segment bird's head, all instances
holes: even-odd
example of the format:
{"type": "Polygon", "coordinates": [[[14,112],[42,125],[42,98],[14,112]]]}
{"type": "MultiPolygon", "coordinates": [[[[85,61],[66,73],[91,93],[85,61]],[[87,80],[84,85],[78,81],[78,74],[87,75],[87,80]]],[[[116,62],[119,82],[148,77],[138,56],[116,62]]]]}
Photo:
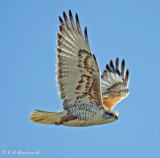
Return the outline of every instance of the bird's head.
{"type": "Polygon", "coordinates": [[[119,114],[118,112],[114,110],[109,108],[105,108],[104,113],[104,117],[107,121],[108,119],[108,122],[112,122],[118,120],[119,114]]]}

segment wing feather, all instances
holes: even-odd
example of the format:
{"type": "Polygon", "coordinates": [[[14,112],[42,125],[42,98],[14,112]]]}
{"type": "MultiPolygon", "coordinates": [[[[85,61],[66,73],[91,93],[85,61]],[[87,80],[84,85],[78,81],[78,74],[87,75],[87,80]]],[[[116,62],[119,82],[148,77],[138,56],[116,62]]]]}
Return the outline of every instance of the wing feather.
{"type": "Polygon", "coordinates": [[[73,18],[71,10],[69,10],[69,16],[72,27],[75,32],[77,31],[73,18]]]}
{"type": "Polygon", "coordinates": [[[78,14],[76,12],[76,22],[78,33],[83,36],[82,33],[79,21],[78,14]]]}
{"type": "Polygon", "coordinates": [[[121,75],[124,80],[125,77],[125,60],[123,60],[121,66],[121,75]]]}
{"type": "Polygon", "coordinates": [[[120,73],[119,58],[117,58],[115,63],[116,67],[115,67],[112,59],[110,62],[110,67],[107,63],[106,68],[101,76],[101,83],[102,93],[103,105],[106,107],[112,108],[120,101],[128,96],[129,92],[128,88],[129,84],[129,71],[128,69],[125,73],[125,60],[122,61],[121,67],[121,71],[120,73]]]}
{"type": "Polygon", "coordinates": [[[85,31],[84,32],[86,44],[89,45],[88,39],[87,28],[88,27],[85,27],[85,31]]]}
{"type": "Polygon", "coordinates": [[[57,38],[58,38],[57,42],[58,48],[56,49],[57,53],[57,83],[59,90],[60,97],[64,100],[63,103],[64,109],[65,109],[78,103],[80,103],[93,104],[98,106],[102,106],[102,97],[100,83],[100,73],[98,64],[95,57],[91,52],[88,41],[87,29],[85,28],[84,34],[85,38],[83,37],[80,26],[78,15],[76,13],[76,25],[75,25],[71,11],[69,9],[69,15],[70,23],[65,12],[63,12],[63,15],[64,21],[60,16],[59,19],[61,25],[59,27],[60,33],[61,34],[57,33],[57,38]]]}

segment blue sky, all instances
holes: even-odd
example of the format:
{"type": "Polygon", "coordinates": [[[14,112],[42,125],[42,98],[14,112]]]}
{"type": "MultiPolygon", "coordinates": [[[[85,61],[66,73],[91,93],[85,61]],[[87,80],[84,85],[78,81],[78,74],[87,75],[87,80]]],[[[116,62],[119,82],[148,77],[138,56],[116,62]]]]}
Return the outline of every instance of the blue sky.
{"type": "Polygon", "coordinates": [[[159,146],[160,138],[160,87],[159,83],[160,79],[159,63],[160,55],[160,1],[156,0],[137,0],[91,1],[82,1],[63,0],[59,1],[49,0],[29,0],[25,1],[17,0],[12,1],[0,0],[0,86],[0,101],[1,109],[0,120],[1,124],[0,137],[0,157],[7,157],[52,158],[65,158],[63,157],[76,158],[88,157],[97,158],[97,157],[128,158],[142,157],[149,158],[158,158],[160,154],[159,146]],[[126,61],[126,66],[130,71],[130,83],[129,87],[130,91],[128,98],[119,103],[115,108],[120,114],[119,120],[110,124],[81,128],[50,125],[42,125],[29,122],[29,116],[30,112],[36,109],[51,111],[60,111],[62,108],[55,79],[56,75],[55,69],[56,59],[55,47],[56,49],[56,34],[58,31],[58,15],[62,15],[63,10],[67,12],[70,8],[73,14],[78,13],[82,30],[87,26],[90,46],[92,51],[98,60],[101,72],[110,59],[116,60],[117,55],[122,61],[123,57],[126,61]],[[21,155],[13,154],[7,155],[8,152],[15,152],[21,151],[23,152],[28,151],[33,152],[37,151],[41,154],[35,155],[21,155]]]}

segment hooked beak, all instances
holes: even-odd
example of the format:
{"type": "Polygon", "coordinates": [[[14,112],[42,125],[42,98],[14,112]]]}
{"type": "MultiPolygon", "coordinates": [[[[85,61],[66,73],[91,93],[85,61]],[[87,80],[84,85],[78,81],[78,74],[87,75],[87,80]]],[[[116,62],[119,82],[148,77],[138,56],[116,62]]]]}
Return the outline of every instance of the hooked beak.
{"type": "Polygon", "coordinates": [[[118,120],[119,115],[117,114],[113,117],[117,120],[118,120]]]}

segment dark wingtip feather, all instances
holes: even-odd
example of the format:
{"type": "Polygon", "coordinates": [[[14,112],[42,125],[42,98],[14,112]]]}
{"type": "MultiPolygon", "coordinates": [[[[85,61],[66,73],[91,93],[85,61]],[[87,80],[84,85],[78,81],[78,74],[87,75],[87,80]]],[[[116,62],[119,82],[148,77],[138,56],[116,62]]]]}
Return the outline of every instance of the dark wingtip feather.
{"type": "Polygon", "coordinates": [[[119,57],[117,57],[116,60],[117,61],[119,62],[119,57]]]}
{"type": "Polygon", "coordinates": [[[126,77],[129,77],[129,70],[127,69],[126,73],[126,77]]]}
{"type": "Polygon", "coordinates": [[[116,60],[116,71],[118,74],[119,76],[120,74],[120,70],[119,61],[119,57],[117,57],[116,60]]]}
{"type": "Polygon", "coordinates": [[[67,17],[66,13],[65,12],[64,10],[63,12],[63,16],[65,20],[67,17]]]}
{"type": "Polygon", "coordinates": [[[62,30],[62,26],[60,24],[59,27],[60,33],[62,30]]]}
{"type": "Polygon", "coordinates": [[[77,12],[75,16],[76,18],[76,20],[77,28],[79,24],[80,26],[79,20],[77,12]]]}
{"type": "Polygon", "coordinates": [[[98,63],[94,54],[93,55],[94,59],[98,67],[98,63]]]}
{"type": "Polygon", "coordinates": [[[110,66],[114,67],[113,60],[110,60],[110,66]]]}
{"type": "Polygon", "coordinates": [[[59,15],[59,20],[62,26],[63,24],[64,26],[64,23],[61,17],[59,15]]]}
{"type": "Polygon", "coordinates": [[[79,24],[79,20],[77,12],[76,15],[76,20],[79,24]]]}
{"type": "Polygon", "coordinates": [[[113,60],[110,60],[110,67],[112,70],[113,71],[114,71],[114,67],[113,60]]]}
{"type": "Polygon", "coordinates": [[[86,37],[87,35],[87,27],[85,27],[85,32],[84,30],[86,37]]]}
{"type": "Polygon", "coordinates": [[[57,38],[60,39],[63,37],[58,33],[57,34],[57,38]]]}
{"type": "Polygon", "coordinates": [[[76,28],[73,18],[71,10],[69,8],[69,17],[73,30],[76,30],[76,28]]]}
{"type": "Polygon", "coordinates": [[[85,40],[88,45],[88,36],[87,32],[87,28],[86,26],[84,31],[85,39],[85,40]]]}
{"type": "Polygon", "coordinates": [[[68,29],[71,29],[71,27],[66,14],[63,10],[63,17],[66,25],[68,29]]]}
{"type": "Polygon", "coordinates": [[[81,27],[80,29],[80,24],[77,12],[76,15],[76,21],[77,29],[80,35],[81,34],[82,36],[81,27]]]}
{"type": "Polygon", "coordinates": [[[122,62],[122,66],[125,66],[125,60],[123,58],[122,62]]]}
{"type": "Polygon", "coordinates": [[[95,62],[96,60],[96,58],[94,54],[93,55],[95,62]]]}
{"type": "Polygon", "coordinates": [[[73,19],[72,13],[70,9],[69,10],[69,18],[72,18],[73,19]]]}
{"type": "Polygon", "coordinates": [[[63,51],[59,48],[56,48],[57,55],[58,54],[63,51]]]}
{"type": "Polygon", "coordinates": [[[125,77],[125,60],[123,59],[121,67],[121,75],[124,79],[125,77]]]}
{"type": "Polygon", "coordinates": [[[127,68],[126,74],[125,81],[127,84],[128,86],[129,82],[129,70],[127,68]]]}
{"type": "Polygon", "coordinates": [[[108,64],[107,63],[106,68],[109,72],[110,70],[110,68],[108,64]]]}
{"type": "Polygon", "coordinates": [[[61,43],[58,39],[56,42],[59,48],[61,45],[61,43]]]}
{"type": "Polygon", "coordinates": [[[119,57],[117,57],[116,60],[116,69],[119,70],[119,57]]]}

